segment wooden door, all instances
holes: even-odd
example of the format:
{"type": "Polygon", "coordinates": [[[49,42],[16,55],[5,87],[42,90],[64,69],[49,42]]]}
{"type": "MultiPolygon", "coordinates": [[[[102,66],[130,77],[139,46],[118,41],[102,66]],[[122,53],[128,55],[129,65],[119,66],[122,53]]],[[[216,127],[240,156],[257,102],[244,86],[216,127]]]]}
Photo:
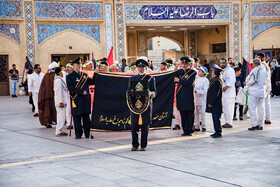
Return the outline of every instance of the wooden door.
{"type": "Polygon", "coordinates": [[[8,69],[9,65],[8,67],[8,55],[0,55],[0,96],[9,95],[9,84],[8,69]]]}

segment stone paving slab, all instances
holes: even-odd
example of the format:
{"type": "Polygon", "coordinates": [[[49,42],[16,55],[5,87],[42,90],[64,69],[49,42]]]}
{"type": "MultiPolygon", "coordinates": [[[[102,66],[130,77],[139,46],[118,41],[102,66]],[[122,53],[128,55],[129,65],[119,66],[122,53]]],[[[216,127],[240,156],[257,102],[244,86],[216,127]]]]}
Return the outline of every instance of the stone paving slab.
{"type": "Polygon", "coordinates": [[[0,186],[94,186],[199,186],[280,186],[280,164],[279,160],[280,150],[280,112],[280,97],[271,98],[272,108],[272,125],[266,125],[263,131],[250,132],[246,129],[250,126],[250,120],[234,121],[234,129],[223,129],[223,139],[213,139],[209,137],[213,130],[211,116],[207,113],[207,133],[196,132],[194,137],[181,137],[182,130],[173,131],[169,129],[153,130],[149,131],[149,144],[146,152],[130,152],[131,136],[129,131],[116,132],[93,132],[95,139],[91,140],[86,139],[74,140],[74,130],[72,137],[55,137],[55,128],[47,129],[40,125],[38,119],[33,117],[31,107],[28,103],[28,97],[23,96],[18,98],[0,97],[0,186]]]}

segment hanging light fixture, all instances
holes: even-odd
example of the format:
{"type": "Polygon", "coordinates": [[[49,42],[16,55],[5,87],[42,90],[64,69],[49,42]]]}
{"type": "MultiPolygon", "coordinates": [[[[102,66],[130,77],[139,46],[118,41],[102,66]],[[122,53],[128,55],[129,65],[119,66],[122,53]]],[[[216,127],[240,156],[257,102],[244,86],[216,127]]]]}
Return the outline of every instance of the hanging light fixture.
{"type": "Polygon", "coordinates": [[[157,44],[159,47],[160,45],[160,41],[158,39],[157,44]]]}

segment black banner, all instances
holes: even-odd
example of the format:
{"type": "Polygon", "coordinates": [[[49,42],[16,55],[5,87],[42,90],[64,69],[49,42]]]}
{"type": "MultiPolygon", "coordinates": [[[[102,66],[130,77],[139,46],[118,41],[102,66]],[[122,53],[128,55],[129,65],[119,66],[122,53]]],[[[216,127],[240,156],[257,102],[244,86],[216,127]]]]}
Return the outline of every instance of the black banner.
{"type": "MultiPolygon", "coordinates": [[[[129,76],[125,75],[113,74],[95,74],[96,78],[96,83],[95,88],[93,108],[92,115],[92,129],[117,130],[130,130],[130,111],[127,105],[126,94],[128,87],[129,76]]],[[[174,72],[169,72],[165,73],[154,74],[150,76],[155,77],[156,83],[157,94],[153,101],[153,118],[151,127],[158,127],[171,126],[172,120],[173,111],[174,93],[174,72]]]]}

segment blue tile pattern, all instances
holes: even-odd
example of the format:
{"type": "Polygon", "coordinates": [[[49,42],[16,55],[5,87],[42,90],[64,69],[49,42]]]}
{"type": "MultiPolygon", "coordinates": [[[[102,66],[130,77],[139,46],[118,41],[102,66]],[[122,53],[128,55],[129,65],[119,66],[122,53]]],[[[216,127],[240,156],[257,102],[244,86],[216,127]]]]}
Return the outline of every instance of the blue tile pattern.
{"type": "Polygon", "coordinates": [[[0,0],[0,18],[6,18],[4,19],[14,18],[12,19],[17,18],[15,19],[21,18],[19,19],[23,18],[22,15],[22,1],[20,0],[0,0]]]}
{"type": "Polygon", "coordinates": [[[69,29],[75,30],[83,33],[89,36],[94,39],[100,43],[100,29],[99,25],[65,25],[47,24],[39,24],[37,25],[38,29],[38,42],[40,43],[47,38],[61,31],[69,29]]]}
{"type": "Polygon", "coordinates": [[[234,51],[233,58],[235,62],[236,63],[240,62],[240,23],[239,25],[240,15],[239,4],[233,4],[233,36],[234,40],[233,42],[234,48],[233,53],[234,51]]]}
{"type": "Polygon", "coordinates": [[[117,13],[116,11],[117,21],[117,47],[118,59],[120,63],[122,59],[125,58],[125,37],[124,26],[125,26],[123,14],[124,8],[122,4],[118,4],[116,5],[117,13]]]}
{"type": "Polygon", "coordinates": [[[252,23],[252,39],[253,39],[266,30],[276,26],[280,26],[280,22],[261,22],[257,23],[252,23]]]}
{"type": "Polygon", "coordinates": [[[220,3],[212,4],[198,4],[190,3],[186,4],[180,3],[174,4],[170,3],[160,4],[160,3],[155,5],[153,4],[127,3],[125,5],[125,19],[127,23],[144,23],[153,22],[156,18],[157,22],[171,22],[175,23],[194,22],[222,22],[226,21],[229,22],[231,18],[231,4],[227,3],[227,4],[220,3]],[[169,9],[173,11],[170,15],[169,9]],[[194,10],[199,10],[196,14],[194,10]],[[177,16],[181,14],[181,15],[185,14],[185,16],[177,16]],[[208,14],[203,16],[202,13],[208,14]],[[153,9],[149,9],[150,6],[153,9]],[[154,16],[150,16],[153,14],[154,16]]]}
{"type": "Polygon", "coordinates": [[[16,41],[16,42],[20,44],[20,39],[19,24],[0,24],[0,33],[5,35],[11,38],[16,41]]]}
{"type": "Polygon", "coordinates": [[[38,1],[36,2],[35,3],[35,17],[38,19],[69,19],[88,19],[101,20],[102,18],[102,3],[98,3],[76,2],[60,2],[42,1],[38,1]]]}
{"type": "Polygon", "coordinates": [[[27,57],[28,57],[31,63],[35,64],[35,50],[34,27],[34,22],[33,9],[33,5],[31,1],[25,1],[24,3],[25,19],[26,25],[25,23],[26,39],[27,53],[27,57]]]}
{"type": "Polygon", "coordinates": [[[266,3],[252,3],[252,17],[255,18],[261,18],[265,17],[268,18],[272,18],[274,17],[280,19],[280,3],[277,3],[270,2],[266,3]]]}

